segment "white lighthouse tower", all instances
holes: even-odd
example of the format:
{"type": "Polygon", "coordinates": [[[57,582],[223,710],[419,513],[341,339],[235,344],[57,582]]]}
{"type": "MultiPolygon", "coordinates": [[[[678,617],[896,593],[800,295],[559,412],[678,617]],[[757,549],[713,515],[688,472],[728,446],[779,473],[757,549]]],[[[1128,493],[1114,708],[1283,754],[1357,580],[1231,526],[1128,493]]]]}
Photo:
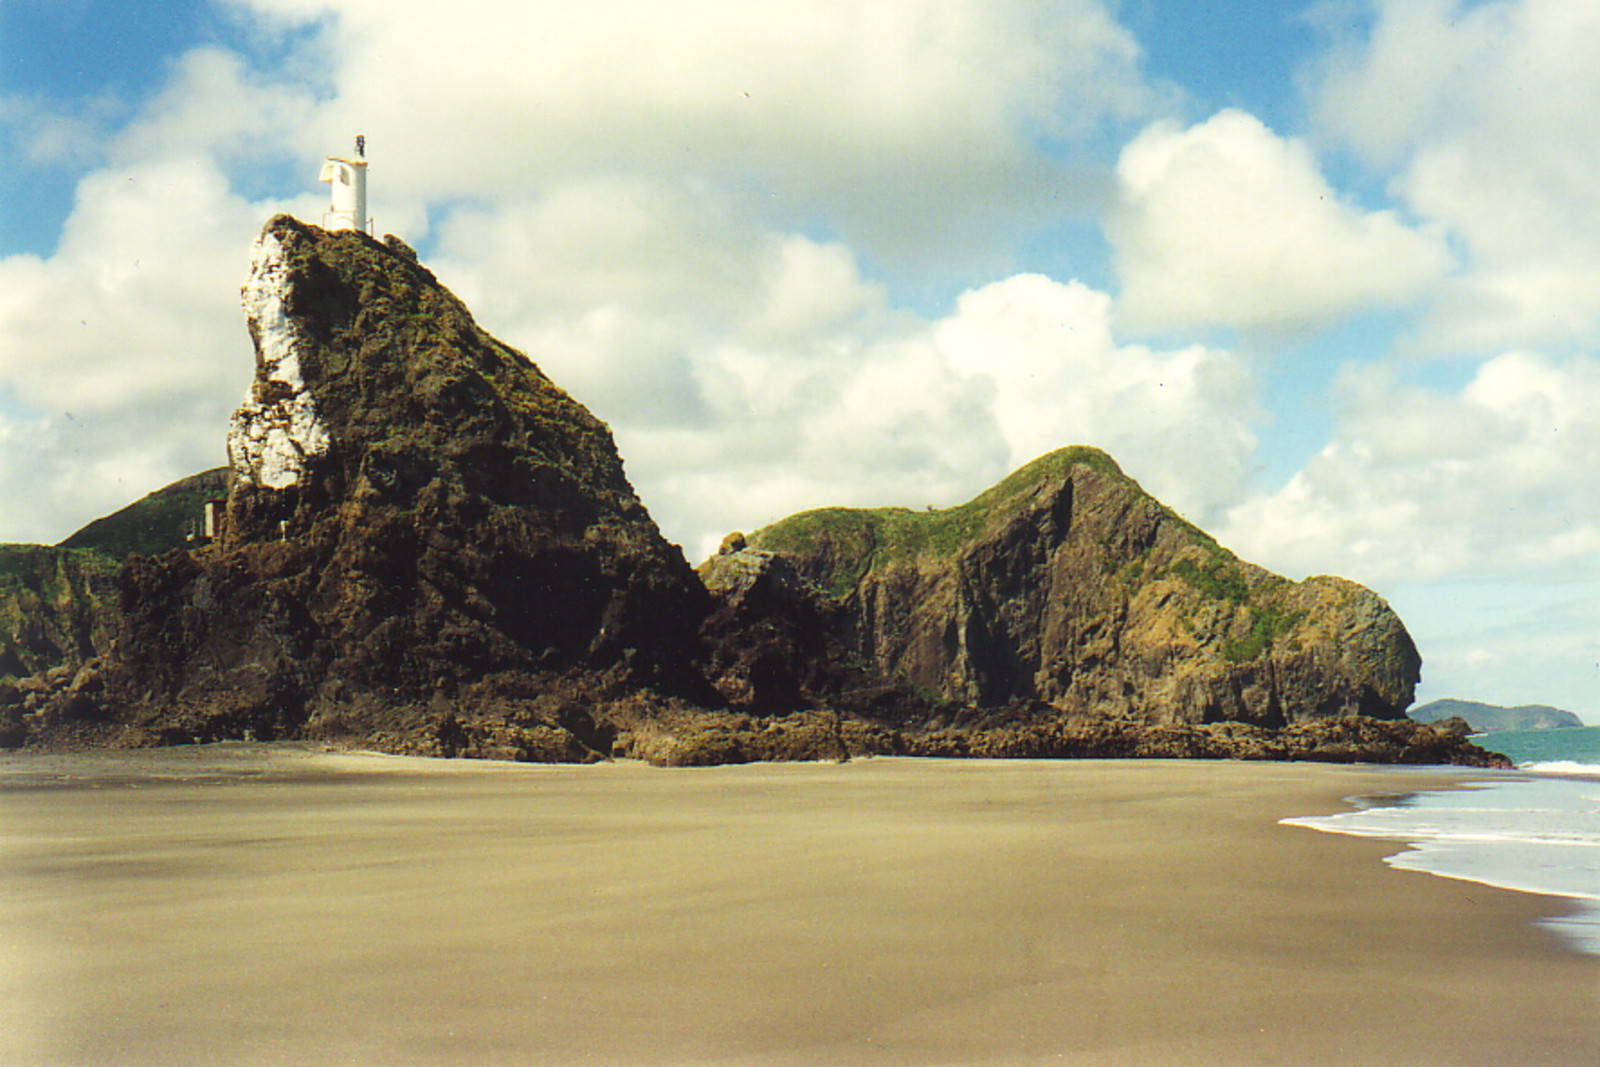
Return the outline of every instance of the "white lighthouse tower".
{"type": "Polygon", "coordinates": [[[327,230],[353,229],[368,233],[370,221],[367,214],[367,172],[368,162],[365,157],[365,137],[357,136],[355,158],[328,157],[323,164],[319,180],[330,184],[330,207],[324,212],[323,225],[327,230]]]}

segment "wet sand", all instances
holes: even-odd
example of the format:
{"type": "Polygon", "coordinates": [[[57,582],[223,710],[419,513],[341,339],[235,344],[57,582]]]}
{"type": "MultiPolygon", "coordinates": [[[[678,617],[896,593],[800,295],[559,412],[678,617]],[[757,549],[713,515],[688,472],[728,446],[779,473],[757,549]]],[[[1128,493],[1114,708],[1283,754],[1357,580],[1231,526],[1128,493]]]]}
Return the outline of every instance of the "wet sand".
{"type": "Polygon", "coordinates": [[[960,762],[892,760],[671,770],[628,764],[573,768],[457,763],[239,746],[161,752],[0,759],[0,1065],[404,1065],[1473,1064],[1600,1063],[1600,959],[1573,954],[1531,920],[1562,912],[1561,902],[1386,868],[1379,860],[1400,846],[1276,825],[1279,818],[1342,811],[1341,797],[1448,783],[1449,777],[1312,765],[1138,762],[960,762]]]}

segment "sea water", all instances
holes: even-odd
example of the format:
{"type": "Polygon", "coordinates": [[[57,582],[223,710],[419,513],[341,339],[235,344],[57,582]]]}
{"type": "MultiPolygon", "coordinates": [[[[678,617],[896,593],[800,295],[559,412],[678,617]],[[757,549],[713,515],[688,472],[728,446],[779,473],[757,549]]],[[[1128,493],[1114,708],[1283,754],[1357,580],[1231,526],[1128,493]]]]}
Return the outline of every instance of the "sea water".
{"type": "Polygon", "coordinates": [[[1324,831],[1405,842],[1410,848],[1385,860],[1391,866],[1508,889],[1569,898],[1576,903],[1574,914],[1546,923],[1580,950],[1600,956],[1600,727],[1588,727],[1496,733],[1475,738],[1484,747],[1504,753],[1518,765],[1516,771],[1488,775],[1466,787],[1363,803],[1359,810],[1337,815],[1283,820],[1288,823],[1324,831]]]}

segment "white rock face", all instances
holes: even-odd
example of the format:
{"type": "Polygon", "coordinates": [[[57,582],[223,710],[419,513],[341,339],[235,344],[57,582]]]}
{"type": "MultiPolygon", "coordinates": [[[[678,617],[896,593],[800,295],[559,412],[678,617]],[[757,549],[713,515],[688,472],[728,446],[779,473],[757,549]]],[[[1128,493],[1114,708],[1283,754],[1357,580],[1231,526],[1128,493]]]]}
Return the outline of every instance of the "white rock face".
{"type": "Polygon", "coordinates": [[[244,403],[232,416],[227,445],[230,464],[238,476],[257,486],[282,490],[297,483],[305,472],[307,460],[328,450],[329,438],[316,413],[313,399],[303,380],[298,355],[299,336],[284,304],[289,279],[281,244],[272,233],[263,233],[253,245],[251,272],[242,292],[243,304],[256,345],[258,372],[244,403]]]}

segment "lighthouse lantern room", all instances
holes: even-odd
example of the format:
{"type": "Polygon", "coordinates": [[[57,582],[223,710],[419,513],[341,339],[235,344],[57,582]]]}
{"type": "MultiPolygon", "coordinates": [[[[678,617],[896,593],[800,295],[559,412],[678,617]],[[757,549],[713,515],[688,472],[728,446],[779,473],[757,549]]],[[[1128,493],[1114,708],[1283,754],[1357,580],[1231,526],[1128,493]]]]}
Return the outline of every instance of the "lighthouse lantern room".
{"type": "Polygon", "coordinates": [[[355,229],[364,232],[370,232],[370,221],[367,215],[367,172],[368,162],[365,157],[365,137],[357,136],[355,158],[328,157],[323,164],[319,180],[330,184],[330,205],[324,213],[323,224],[326,229],[333,230],[355,229]]]}

